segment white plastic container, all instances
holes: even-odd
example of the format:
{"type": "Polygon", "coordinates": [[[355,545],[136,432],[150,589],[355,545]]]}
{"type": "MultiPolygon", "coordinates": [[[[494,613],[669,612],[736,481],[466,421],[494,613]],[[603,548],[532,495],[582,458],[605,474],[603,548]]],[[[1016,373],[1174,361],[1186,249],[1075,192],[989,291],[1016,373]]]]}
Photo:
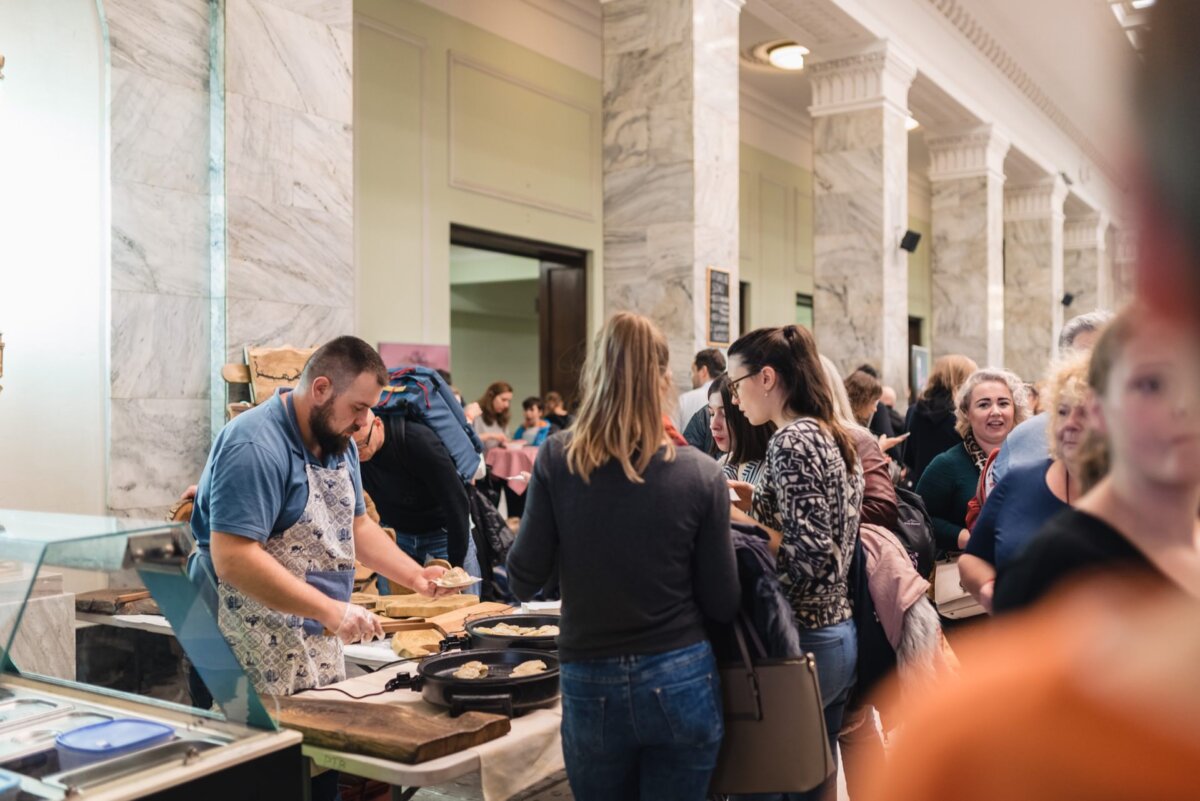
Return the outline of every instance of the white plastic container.
{"type": "Polygon", "coordinates": [[[174,729],[167,725],[140,719],[115,719],[78,728],[60,735],[55,739],[61,770],[68,770],[132,753],[166,742],[174,736],[174,729]]]}

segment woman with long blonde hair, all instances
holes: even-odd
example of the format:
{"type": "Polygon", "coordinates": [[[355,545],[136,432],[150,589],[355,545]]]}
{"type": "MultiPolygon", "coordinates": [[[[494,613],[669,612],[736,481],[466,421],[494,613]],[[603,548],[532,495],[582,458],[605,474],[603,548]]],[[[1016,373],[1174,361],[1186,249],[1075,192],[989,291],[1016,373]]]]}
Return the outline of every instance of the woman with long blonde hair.
{"type": "Polygon", "coordinates": [[[718,674],[703,620],[730,621],[735,614],[740,593],[731,538],[729,491],[718,463],[696,449],[672,445],[663,420],[664,401],[672,392],[666,339],[648,319],[626,312],[610,318],[597,338],[583,373],[583,399],[573,429],[548,438],[535,463],[521,529],[508,558],[509,585],[518,598],[529,599],[556,576],[562,593],[561,634],[558,639],[563,701],[562,738],[568,776],[575,799],[704,799],[723,734],[718,674]]]}

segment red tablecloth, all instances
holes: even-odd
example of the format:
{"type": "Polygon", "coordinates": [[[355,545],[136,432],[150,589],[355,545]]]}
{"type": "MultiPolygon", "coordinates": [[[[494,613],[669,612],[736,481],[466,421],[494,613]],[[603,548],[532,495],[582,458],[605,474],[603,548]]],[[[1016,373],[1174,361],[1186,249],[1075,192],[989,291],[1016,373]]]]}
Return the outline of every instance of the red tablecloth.
{"type": "Polygon", "coordinates": [[[528,486],[527,475],[531,473],[539,448],[532,446],[526,446],[519,449],[511,449],[506,446],[497,446],[488,450],[485,456],[485,462],[491,474],[506,481],[509,488],[518,495],[523,494],[528,486]]]}

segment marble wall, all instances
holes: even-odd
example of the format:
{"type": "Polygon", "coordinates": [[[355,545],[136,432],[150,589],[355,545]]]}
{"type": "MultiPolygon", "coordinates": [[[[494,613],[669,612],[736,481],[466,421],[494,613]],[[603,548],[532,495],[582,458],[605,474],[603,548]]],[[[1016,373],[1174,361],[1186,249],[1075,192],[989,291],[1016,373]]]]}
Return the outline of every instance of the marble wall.
{"type": "Polygon", "coordinates": [[[107,505],[116,515],[161,517],[163,508],[200,475],[209,444],[209,130],[210,8],[208,0],[104,0],[111,50],[111,202],[112,218],[110,462],[107,505]]]}
{"type": "MultiPolygon", "coordinates": [[[[738,284],[738,17],[740,4],[729,0],[682,0],[666,3],[649,0],[613,0],[603,5],[603,39],[604,292],[606,313],[628,309],[650,317],[668,337],[676,383],[690,389],[688,374],[695,351],[707,346],[707,267],[729,269],[734,293],[738,284]]],[[[731,301],[731,335],[738,335],[736,294],[731,301]]]]}
{"type": "Polygon", "coordinates": [[[814,162],[814,330],[819,348],[845,372],[866,361],[879,366],[884,383],[896,387],[908,386],[908,335],[907,328],[908,274],[906,253],[899,248],[899,236],[907,228],[907,167],[906,94],[916,70],[888,47],[814,66],[813,144],[814,162]]]}
{"type": "Polygon", "coordinates": [[[1067,220],[1064,226],[1063,291],[1074,296],[1071,305],[1063,312],[1066,318],[1104,307],[1110,302],[1109,278],[1107,274],[1107,220],[1098,214],[1067,220]]]}
{"type": "Polygon", "coordinates": [[[296,3],[285,0],[225,0],[225,98],[227,253],[225,344],[229,360],[240,360],[244,345],[314,345],[354,330],[353,156],[352,105],[353,0],[326,0],[296,3]]]}
{"type": "Polygon", "coordinates": [[[1005,365],[1027,381],[1040,381],[1054,355],[1058,336],[1063,322],[1063,204],[1067,190],[1061,179],[1057,176],[1039,184],[1009,188],[1005,198],[1005,365]]]}
{"type": "Polygon", "coordinates": [[[980,364],[1000,365],[1004,363],[1003,162],[1009,143],[989,128],[963,134],[932,138],[928,141],[931,157],[932,290],[931,341],[934,358],[949,354],[964,354],[980,364]]]}

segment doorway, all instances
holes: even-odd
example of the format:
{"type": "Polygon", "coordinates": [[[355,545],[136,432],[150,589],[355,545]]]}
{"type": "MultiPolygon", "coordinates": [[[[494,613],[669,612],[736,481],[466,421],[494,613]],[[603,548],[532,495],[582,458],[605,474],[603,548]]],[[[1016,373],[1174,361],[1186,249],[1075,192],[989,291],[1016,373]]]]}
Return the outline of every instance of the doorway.
{"type": "Polygon", "coordinates": [[[492,381],[505,380],[514,387],[514,405],[519,413],[521,399],[531,395],[543,396],[553,390],[561,394],[568,408],[574,410],[579,394],[579,380],[587,348],[586,251],[455,225],[451,225],[451,354],[453,379],[466,400],[478,398],[492,381]]]}

